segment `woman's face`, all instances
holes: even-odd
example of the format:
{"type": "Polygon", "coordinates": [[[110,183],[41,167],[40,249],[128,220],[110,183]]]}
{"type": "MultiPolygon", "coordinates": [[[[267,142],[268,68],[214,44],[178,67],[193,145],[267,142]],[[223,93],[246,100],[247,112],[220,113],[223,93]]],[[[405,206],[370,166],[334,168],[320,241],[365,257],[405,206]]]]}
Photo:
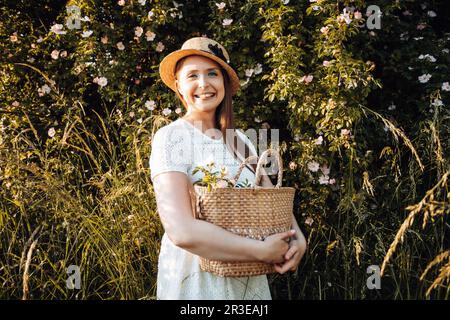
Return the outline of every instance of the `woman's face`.
{"type": "Polygon", "coordinates": [[[225,95],[224,80],[219,64],[208,58],[201,56],[188,56],[182,63],[176,74],[178,90],[188,106],[191,110],[190,111],[204,112],[215,110],[222,101],[225,95]]]}

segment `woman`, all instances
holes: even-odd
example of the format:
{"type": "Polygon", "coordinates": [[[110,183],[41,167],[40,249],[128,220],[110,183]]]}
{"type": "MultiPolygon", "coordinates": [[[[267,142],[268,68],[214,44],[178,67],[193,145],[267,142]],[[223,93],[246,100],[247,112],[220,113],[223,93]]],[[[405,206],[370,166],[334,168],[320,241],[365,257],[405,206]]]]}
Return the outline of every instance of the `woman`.
{"type": "MultiPolygon", "coordinates": [[[[246,155],[257,153],[250,141],[243,133],[236,131],[238,139],[231,138],[227,129],[233,128],[232,96],[239,88],[239,80],[235,71],[230,67],[228,53],[219,43],[208,38],[199,37],[190,39],[183,44],[182,48],[166,56],[160,64],[160,74],[163,82],[175,92],[188,111],[183,117],[158,130],[153,138],[150,160],[150,170],[156,196],[158,210],[165,232],[162,240],[158,266],[157,289],[157,299],[271,299],[266,275],[247,277],[221,277],[199,270],[199,255],[208,259],[227,261],[262,261],[275,264],[277,272],[282,273],[296,269],[306,249],[306,241],[293,216],[292,221],[294,230],[269,236],[263,241],[241,237],[205,221],[194,219],[191,207],[190,189],[193,182],[202,177],[202,172],[191,173],[196,166],[205,166],[213,161],[217,170],[225,166],[229,177],[234,177],[239,165],[246,155]],[[238,140],[244,141],[244,148],[237,148],[238,140]]],[[[254,181],[254,164],[249,168],[244,168],[238,181],[254,181]]],[[[264,175],[262,184],[265,188],[273,186],[268,177],[264,175]]]]}

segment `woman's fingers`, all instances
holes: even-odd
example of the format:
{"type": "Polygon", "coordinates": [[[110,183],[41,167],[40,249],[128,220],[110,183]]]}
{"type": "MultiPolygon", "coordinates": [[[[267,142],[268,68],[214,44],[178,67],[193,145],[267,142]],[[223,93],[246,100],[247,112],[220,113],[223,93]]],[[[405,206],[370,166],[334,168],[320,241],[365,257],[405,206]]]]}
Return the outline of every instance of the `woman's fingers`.
{"type": "Polygon", "coordinates": [[[288,261],[283,264],[275,264],[274,266],[277,273],[283,274],[288,271],[295,267],[296,267],[296,263],[292,260],[288,261]]]}
{"type": "Polygon", "coordinates": [[[295,254],[298,250],[299,249],[295,246],[292,247],[286,252],[285,257],[286,260],[290,260],[295,254]]]}

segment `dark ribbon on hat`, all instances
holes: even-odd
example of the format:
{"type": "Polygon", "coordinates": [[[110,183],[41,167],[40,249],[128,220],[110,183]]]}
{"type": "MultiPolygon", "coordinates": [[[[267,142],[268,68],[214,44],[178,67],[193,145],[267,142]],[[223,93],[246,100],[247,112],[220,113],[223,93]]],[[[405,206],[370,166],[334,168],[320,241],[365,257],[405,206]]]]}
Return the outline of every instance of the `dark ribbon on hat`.
{"type": "MultiPolygon", "coordinates": [[[[208,47],[213,54],[221,59],[225,62],[228,63],[227,59],[225,57],[223,52],[221,48],[219,48],[218,44],[212,45],[213,44],[209,44],[208,47]]],[[[208,51],[202,50],[206,52],[208,51]]]]}

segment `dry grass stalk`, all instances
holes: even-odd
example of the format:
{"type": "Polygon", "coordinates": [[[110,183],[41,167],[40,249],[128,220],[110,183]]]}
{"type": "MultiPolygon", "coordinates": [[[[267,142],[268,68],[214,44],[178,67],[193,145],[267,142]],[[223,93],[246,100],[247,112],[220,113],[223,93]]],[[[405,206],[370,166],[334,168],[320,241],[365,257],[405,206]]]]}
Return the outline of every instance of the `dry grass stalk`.
{"type": "Polygon", "coordinates": [[[23,295],[22,300],[27,300],[28,295],[29,291],[28,280],[29,280],[29,276],[28,271],[29,273],[29,268],[31,261],[33,251],[37,243],[37,240],[35,240],[31,245],[28,251],[27,256],[27,260],[26,260],[24,272],[23,277],[23,295]]]}
{"type": "Polygon", "coordinates": [[[373,197],[374,197],[374,193],[373,186],[370,181],[368,172],[366,170],[363,174],[363,189],[364,189],[373,197]]]}
{"type": "Polygon", "coordinates": [[[363,246],[360,238],[354,238],[353,240],[355,252],[356,260],[357,260],[357,264],[359,267],[360,263],[360,256],[362,252],[363,248],[363,246]]]}
{"type": "Polygon", "coordinates": [[[40,230],[41,226],[38,226],[33,232],[25,245],[23,250],[19,266],[19,272],[24,266],[24,262],[26,250],[32,243],[35,237],[39,230],[40,230]]]}
{"type": "MultiPolygon", "coordinates": [[[[425,206],[425,211],[430,210],[430,208],[433,208],[429,201],[434,199],[434,193],[437,188],[446,186],[447,178],[450,173],[448,170],[442,177],[438,183],[431,189],[427,191],[425,196],[418,204],[406,207],[408,208],[405,209],[411,212],[406,219],[405,219],[397,233],[383,261],[381,269],[381,276],[383,275],[388,262],[394,253],[396,249],[398,244],[403,242],[404,236],[406,232],[411,226],[414,221],[415,216],[417,216],[422,210],[425,206]]],[[[433,212],[432,215],[438,215],[433,212]]],[[[443,213],[445,211],[439,210],[443,213]]]]}
{"type": "Polygon", "coordinates": [[[407,147],[410,149],[416,160],[419,166],[422,171],[424,170],[424,165],[423,165],[417,152],[413,145],[409,139],[402,130],[396,127],[392,122],[385,118],[380,114],[362,105],[359,106],[362,108],[363,112],[368,111],[373,114],[378,118],[381,119],[384,124],[390,131],[393,135],[397,142],[399,137],[402,138],[407,147]]]}
{"type": "Polygon", "coordinates": [[[441,253],[432,260],[428,265],[425,270],[422,274],[420,278],[420,280],[424,280],[425,277],[429,270],[434,266],[441,263],[442,262],[446,259],[448,259],[450,262],[450,250],[448,250],[446,251],[441,253]]]}
{"type": "Polygon", "coordinates": [[[441,268],[438,276],[434,281],[431,286],[427,289],[426,295],[429,296],[432,290],[443,284],[445,280],[446,280],[450,279],[450,262],[449,262],[441,268]]]}

